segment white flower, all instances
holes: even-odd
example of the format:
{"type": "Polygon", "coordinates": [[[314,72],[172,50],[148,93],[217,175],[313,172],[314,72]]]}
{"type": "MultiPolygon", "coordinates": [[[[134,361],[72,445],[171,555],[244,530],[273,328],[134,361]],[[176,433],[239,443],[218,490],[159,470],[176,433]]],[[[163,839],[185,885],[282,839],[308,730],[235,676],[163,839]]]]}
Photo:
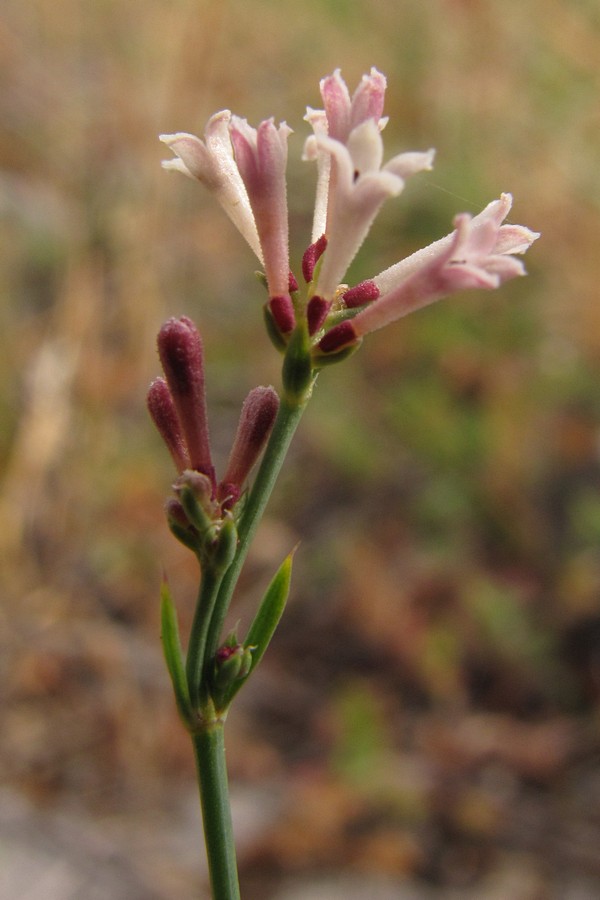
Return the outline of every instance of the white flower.
{"type": "Polygon", "coordinates": [[[231,220],[246,240],[262,263],[262,254],[257,229],[246,189],[234,158],[229,129],[231,114],[229,110],[223,110],[213,115],[206,124],[204,141],[193,135],[185,133],[160,136],[160,140],[170,148],[178,158],[161,162],[163,168],[178,171],[204,184],[214,195],[231,220]]]}
{"type": "Polygon", "coordinates": [[[455,217],[453,232],[349,290],[341,285],[385,198],[400,195],[409,176],[432,167],[434,151],[401,153],[383,164],[382,131],[387,121],[382,115],[387,79],[374,68],[362,78],[352,97],[338,69],[319,82],[324,110],[307,109],[306,119],[314,129],[304,146],[304,159],[318,162],[317,192],[311,242],[302,259],[302,273],[309,287],[305,302],[297,295],[298,285],[289,267],[289,230],[286,181],[287,143],[291,131],[284,122],[277,127],[271,117],[254,128],[226,110],[213,115],[206,125],[204,141],[185,132],[161,137],[178,158],[163,163],[164,168],[177,170],[204,183],[211,190],[264,265],[269,296],[267,310],[272,336],[283,350],[294,328],[304,319],[310,340],[318,345],[317,354],[331,353],[357,341],[364,335],[446,295],[469,288],[493,289],[526,271],[514,254],[524,253],[539,235],[520,225],[502,225],[511,207],[511,194],[504,194],[473,218],[466,212],[455,217]]]}
{"type": "Polygon", "coordinates": [[[326,299],[331,299],[368,232],[375,217],[385,199],[399,194],[403,188],[407,177],[422,170],[431,168],[434,150],[423,153],[404,153],[395,157],[382,167],[383,144],[378,124],[374,119],[368,119],[352,130],[346,144],[319,133],[308,138],[305,147],[305,159],[315,159],[321,151],[327,153],[335,167],[335,180],[330,180],[326,234],[328,242],[315,292],[326,299]]]}
{"type": "Polygon", "coordinates": [[[499,200],[494,201],[475,217],[463,212],[455,218],[453,232],[386,270],[360,286],[364,294],[366,285],[374,286],[374,295],[380,294],[353,318],[331,329],[320,342],[319,347],[326,352],[332,352],[420,308],[458,291],[475,288],[494,289],[509,279],[525,274],[523,263],[511,254],[524,253],[540,235],[522,226],[501,224],[511,208],[512,196],[504,193],[499,200]]]}
{"type": "Polygon", "coordinates": [[[289,289],[289,254],[287,198],[286,185],[287,139],[292,130],[283,122],[276,128],[273,119],[263,120],[256,129],[249,126],[246,120],[233,116],[230,131],[237,165],[248,194],[260,240],[270,297],[286,295],[289,289]]]}
{"type": "MultiPolygon", "coordinates": [[[[372,118],[382,131],[388,119],[381,117],[385,98],[386,80],[383,74],[372,68],[370,74],[364,76],[351,98],[346,84],[341,75],[340,69],[336,69],[333,74],[322,79],[320,83],[320,90],[325,109],[317,110],[307,107],[306,121],[310,123],[316,136],[328,136],[345,144],[354,128],[372,118]]],[[[316,242],[328,229],[328,211],[330,194],[336,179],[336,172],[329,153],[323,150],[315,154],[311,146],[311,159],[317,160],[318,176],[312,235],[312,243],[316,242]]]]}
{"type": "Polygon", "coordinates": [[[370,118],[377,122],[381,130],[387,121],[382,116],[387,81],[383,74],[372,68],[369,75],[364,75],[351,98],[345,82],[342,78],[340,69],[336,69],[333,74],[322,79],[320,83],[320,89],[325,108],[329,136],[344,143],[347,141],[352,130],[370,118]]]}

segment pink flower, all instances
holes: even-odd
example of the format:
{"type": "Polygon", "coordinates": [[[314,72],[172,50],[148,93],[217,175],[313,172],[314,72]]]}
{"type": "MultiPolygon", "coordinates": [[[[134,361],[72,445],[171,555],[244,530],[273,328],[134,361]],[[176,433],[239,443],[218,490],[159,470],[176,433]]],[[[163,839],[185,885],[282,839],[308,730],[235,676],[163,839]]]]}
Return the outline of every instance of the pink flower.
{"type": "Polygon", "coordinates": [[[313,244],[325,233],[328,243],[315,292],[325,299],[331,300],[368,231],[384,200],[401,192],[407,176],[431,167],[434,154],[431,150],[425,153],[406,153],[395,157],[382,167],[383,147],[381,132],[387,121],[382,116],[386,85],[385,77],[375,69],[365,75],[351,98],[339,69],[319,83],[325,110],[308,109],[306,118],[315,133],[305,142],[304,159],[317,161],[318,179],[312,237],[313,244]]]}
{"type": "Polygon", "coordinates": [[[479,214],[473,218],[465,212],[455,218],[455,230],[444,238],[417,252],[360,286],[366,298],[366,285],[372,285],[375,298],[351,320],[344,321],[329,331],[318,344],[324,353],[337,350],[378,329],[418,309],[452,293],[472,288],[493,289],[512,278],[525,274],[523,263],[511,254],[524,253],[540,235],[522,226],[501,224],[511,208],[513,198],[508,194],[503,194],[500,199],[491,203],[479,214]]]}
{"type": "Polygon", "coordinates": [[[160,136],[160,140],[170,148],[178,158],[162,162],[163,168],[178,171],[203,183],[213,194],[236,227],[262,262],[262,254],[256,225],[246,189],[234,158],[229,129],[231,114],[229,110],[223,110],[215,114],[209,119],[205,129],[205,140],[203,141],[191,134],[181,133],[160,136]]]}
{"type": "Polygon", "coordinates": [[[382,167],[383,144],[379,128],[374,119],[369,119],[353,129],[346,144],[326,136],[317,134],[308,139],[305,146],[305,159],[317,158],[319,151],[329,154],[336,171],[335,183],[330,179],[327,221],[327,247],[314,292],[327,299],[332,298],[368,232],[382,204],[387,197],[396,196],[403,190],[406,177],[431,167],[435,151],[403,153],[393,158],[382,167]]]}
{"type": "MultiPolygon", "coordinates": [[[[525,271],[515,254],[524,253],[538,235],[525,227],[502,224],[511,207],[511,196],[505,193],[474,218],[465,213],[455,217],[455,231],[351,289],[342,283],[385,198],[400,195],[409,176],[432,167],[434,151],[401,153],[384,163],[382,131],[388,119],[382,117],[387,79],[374,68],[364,76],[352,96],[338,69],[320,81],[323,110],[307,109],[306,119],[314,131],[304,144],[304,159],[317,161],[317,189],[311,242],[302,259],[302,273],[309,289],[303,299],[289,265],[289,235],[286,183],[287,145],[290,130],[284,122],[277,127],[271,117],[255,127],[223,110],[208,121],[204,141],[185,133],[162,137],[178,158],[162,164],[202,181],[214,193],[264,265],[269,298],[266,310],[267,327],[277,347],[285,351],[296,325],[301,324],[317,354],[330,353],[356,342],[360,337],[450,293],[471,288],[492,289],[525,271]]],[[[168,425],[167,406],[159,408],[168,425]]],[[[178,447],[174,443],[170,451],[180,459],[178,447]]],[[[157,388],[157,407],[162,396],[157,388]]]]}
{"type": "Polygon", "coordinates": [[[246,120],[234,116],[231,125],[231,136],[238,168],[249,197],[260,241],[270,297],[288,295],[289,280],[288,216],[286,183],[287,139],[292,130],[283,122],[276,129],[273,118],[261,122],[257,129],[250,127],[246,120]]]}
{"type": "MultiPolygon", "coordinates": [[[[386,78],[373,67],[369,75],[364,75],[352,98],[339,70],[321,80],[320,89],[325,109],[317,110],[308,107],[305,119],[312,125],[315,136],[328,136],[345,144],[352,130],[370,118],[377,122],[380,131],[384,129],[387,119],[381,117],[385,98],[386,78]]],[[[328,153],[322,150],[316,154],[318,177],[312,236],[312,243],[316,242],[327,230],[330,183],[335,181],[335,168],[328,153]]]]}
{"type": "Polygon", "coordinates": [[[324,104],[329,136],[345,143],[353,129],[364,122],[373,119],[383,128],[387,120],[381,120],[387,83],[383,74],[372,68],[369,75],[364,75],[351,98],[345,82],[342,78],[340,69],[336,69],[333,74],[322,79],[320,83],[320,90],[324,104]]]}

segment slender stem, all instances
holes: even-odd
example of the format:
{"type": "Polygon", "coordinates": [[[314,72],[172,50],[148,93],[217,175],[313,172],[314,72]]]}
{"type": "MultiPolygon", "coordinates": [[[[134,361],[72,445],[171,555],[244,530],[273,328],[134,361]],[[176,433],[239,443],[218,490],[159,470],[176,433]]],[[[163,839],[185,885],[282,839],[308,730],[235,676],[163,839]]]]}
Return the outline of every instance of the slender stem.
{"type": "Polygon", "coordinates": [[[307,402],[292,404],[283,398],[262,462],[239,523],[237,552],[224,577],[217,577],[208,567],[203,574],[189,645],[186,672],[192,707],[199,711],[198,728],[192,734],[198,777],[213,900],[239,900],[240,896],[228,788],[223,729],[223,720],[219,718],[209,694],[207,662],[214,658],[231,598],[250,545],[274,486],[288,449],[307,402]]]}
{"type": "Polygon", "coordinates": [[[216,576],[209,566],[202,573],[201,581],[188,647],[186,665],[186,673],[191,704],[192,708],[197,710],[204,701],[207,688],[205,673],[202,671],[205,667],[207,640],[212,615],[221,581],[221,576],[216,576]]]}
{"type": "Polygon", "coordinates": [[[229,800],[223,726],[222,721],[217,721],[192,736],[196,761],[203,819],[204,834],[208,860],[213,900],[240,900],[235,848],[229,800]]]}
{"type": "Polygon", "coordinates": [[[255,481],[249,496],[238,527],[239,542],[235,558],[226,573],[220,586],[206,644],[206,658],[212,658],[217,649],[223,625],[236,584],[255,532],[267,504],[296,429],[306,406],[306,402],[292,405],[284,397],[281,402],[277,417],[255,481]]]}

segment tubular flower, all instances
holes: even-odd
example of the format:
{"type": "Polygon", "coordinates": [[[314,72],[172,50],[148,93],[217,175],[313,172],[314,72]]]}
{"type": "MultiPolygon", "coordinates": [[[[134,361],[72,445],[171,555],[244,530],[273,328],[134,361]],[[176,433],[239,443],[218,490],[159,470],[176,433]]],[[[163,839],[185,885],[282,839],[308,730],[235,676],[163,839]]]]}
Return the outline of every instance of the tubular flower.
{"type": "Polygon", "coordinates": [[[317,166],[317,180],[315,204],[313,218],[311,244],[315,244],[325,234],[327,227],[327,221],[329,190],[331,175],[331,156],[323,150],[319,150],[316,138],[327,137],[328,133],[327,117],[324,110],[314,110],[308,106],[305,120],[311,124],[314,132],[314,138],[308,146],[309,155],[308,157],[306,143],[302,159],[316,160],[317,166]]]}
{"type": "MultiPolygon", "coordinates": [[[[245,120],[222,110],[207,123],[204,142],[186,133],[162,137],[178,158],[162,164],[199,179],[213,191],[264,265],[268,299],[265,309],[266,326],[276,347],[287,354],[288,371],[293,353],[300,353],[302,370],[327,364],[328,353],[340,359],[366,334],[446,295],[470,288],[492,289],[526,271],[515,255],[524,253],[539,235],[522,226],[503,224],[512,204],[511,194],[504,194],[473,218],[467,212],[456,216],[452,233],[355,286],[342,283],[385,198],[400,195],[409,176],[433,167],[434,150],[400,153],[384,163],[382,132],[388,120],[383,115],[387,79],[374,68],[363,77],[352,96],[338,69],[319,82],[323,109],[307,108],[306,118],[314,132],[305,141],[303,159],[317,162],[317,188],[311,238],[300,265],[307,288],[303,297],[289,266],[289,236],[286,177],[288,126],[267,118],[254,129],[245,120]]],[[[168,428],[168,409],[157,387],[155,401],[157,418],[168,428]]],[[[170,449],[180,468],[184,458],[173,434],[170,449]]]]}
{"type": "Polygon", "coordinates": [[[257,129],[251,128],[245,119],[234,116],[231,125],[231,136],[238,168],[248,193],[256,224],[262,250],[269,293],[271,297],[286,295],[289,289],[289,259],[287,193],[286,187],[287,139],[292,130],[283,122],[276,129],[273,118],[261,122],[257,129]]]}
{"type": "Polygon", "coordinates": [[[342,77],[340,69],[336,69],[333,74],[322,79],[320,83],[320,89],[325,108],[329,136],[344,143],[347,141],[353,129],[370,119],[376,121],[381,130],[388,120],[382,117],[387,82],[385,76],[373,67],[368,75],[363,76],[352,98],[342,77]]]}
{"type": "Polygon", "coordinates": [[[374,119],[369,119],[352,130],[347,145],[323,135],[315,135],[307,139],[305,147],[305,159],[316,158],[320,150],[329,154],[336,171],[335,181],[330,180],[327,231],[327,249],[315,288],[318,294],[328,299],[332,298],[353,259],[364,240],[382,204],[387,197],[396,196],[402,192],[406,177],[432,167],[434,151],[399,154],[382,167],[383,144],[379,128],[374,119]]]}
{"type": "Polygon", "coordinates": [[[407,177],[424,169],[430,169],[434,154],[432,150],[422,153],[405,153],[395,157],[382,167],[383,147],[381,132],[387,121],[382,115],[386,86],[386,78],[373,67],[369,75],[365,75],[351,98],[339,69],[321,81],[320,88],[325,110],[307,109],[306,120],[312,125],[314,134],[306,140],[303,157],[307,160],[317,160],[318,179],[312,237],[313,244],[323,234],[327,236],[328,248],[314,291],[330,301],[365,238],[385,198],[400,195],[407,177]]]}
{"type": "MultiPolygon", "coordinates": [[[[387,118],[381,118],[385,98],[386,80],[383,74],[372,68],[369,75],[364,75],[352,98],[339,70],[321,80],[320,90],[324,106],[324,110],[314,110],[308,106],[305,118],[312,126],[315,136],[326,136],[346,144],[352,130],[372,118],[377,124],[380,131],[384,129],[387,118]]],[[[318,177],[312,239],[313,244],[327,230],[328,220],[330,189],[335,184],[336,176],[335,164],[326,150],[319,150],[316,154],[318,177]]],[[[312,158],[316,158],[311,148],[312,158]]]]}
{"type": "Polygon", "coordinates": [[[230,110],[223,110],[213,115],[206,125],[204,142],[192,134],[180,133],[160,136],[160,140],[170,148],[177,158],[161,162],[163,169],[178,171],[203,183],[214,195],[231,220],[246,240],[262,263],[262,253],[255,221],[244,182],[234,159],[229,129],[231,118],[230,110]]]}
{"type": "Polygon", "coordinates": [[[455,230],[444,238],[419,251],[360,286],[366,291],[367,285],[373,286],[374,299],[352,319],[335,326],[322,338],[319,347],[326,352],[340,349],[361,337],[445,296],[465,289],[480,288],[490,290],[515,277],[526,274],[523,263],[511,254],[524,253],[540,235],[524,227],[501,224],[511,208],[512,198],[510,194],[503,194],[500,199],[489,204],[474,218],[464,212],[455,218],[455,230]]]}

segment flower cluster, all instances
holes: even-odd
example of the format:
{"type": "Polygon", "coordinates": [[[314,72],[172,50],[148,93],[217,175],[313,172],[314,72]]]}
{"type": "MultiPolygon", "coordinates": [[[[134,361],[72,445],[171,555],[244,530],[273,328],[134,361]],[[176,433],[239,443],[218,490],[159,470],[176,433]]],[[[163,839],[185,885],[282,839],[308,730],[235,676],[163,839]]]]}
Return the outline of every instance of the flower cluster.
{"type": "MultiPolygon", "coordinates": [[[[317,186],[311,241],[302,258],[301,271],[307,287],[303,293],[290,267],[286,172],[289,126],[266,119],[255,128],[225,109],[209,118],[203,139],[184,133],[160,136],[176,156],[162,164],[201,182],[210,190],[251,247],[263,268],[268,297],[264,307],[269,333],[277,347],[284,352],[284,395],[288,402],[302,402],[316,371],[329,362],[337,362],[358,346],[363,336],[449,294],[472,288],[492,289],[526,271],[515,255],[524,253],[539,235],[523,226],[504,224],[513,198],[505,193],[474,217],[466,213],[456,215],[453,232],[362,283],[350,287],[342,282],[385,199],[401,194],[407,178],[432,166],[435,151],[404,152],[384,162],[382,132],[387,122],[383,115],[386,80],[375,68],[361,80],[352,97],[338,69],[319,83],[324,109],[307,108],[306,119],[314,131],[305,141],[303,159],[317,162],[317,186]]],[[[277,415],[279,400],[274,388],[257,387],[245,401],[226,472],[218,482],[212,464],[206,411],[202,342],[193,322],[186,318],[168,320],[159,333],[158,348],[165,376],[150,385],[148,407],[180,474],[175,486],[177,498],[168,504],[170,525],[179,538],[197,549],[206,542],[239,502],[250,470],[261,453],[277,415]]]]}
{"type": "Polygon", "coordinates": [[[317,162],[317,188],[311,242],[302,259],[302,274],[308,286],[303,298],[290,268],[286,181],[287,143],[291,130],[284,122],[277,127],[273,119],[262,121],[256,129],[226,110],[209,118],[203,139],[184,133],[160,136],[177,157],[162,163],[165,168],[178,170],[203,183],[212,192],[252,248],[264,268],[268,297],[266,309],[270,331],[280,349],[286,348],[297,325],[306,329],[310,338],[311,358],[315,369],[345,348],[356,346],[364,335],[388,324],[410,312],[457,291],[474,288],[491,289],[526,271],[514,254],[523,254],[539,235],[523,226],[502,224],[511,209],[511,194],[504,194],[473,218],[465,212],[455,217],[453,232],[354,288],[343,284],[344,277],[385,199],[400,194],[408,177],[432,167],[434,151],[404,152],[383,163],[382,131],[388,120],[382,116],[387,79],[374,68],[361,80],[352,97],[338,69],[319,83],[324,109],[307,109],[306,119],[314,133],[305,141],[303,159],[317,162]]]}
{"type": "Polygon", "coordinates": [[[477,215],[458,214],[451,233],[373,277],[353,286],[344,283],[346,274],[385,199],[400,195],[408,178],[433,166],[434,150],[401,153],[384,162],[382,133],[387,121],[383,114],[386,79],[373,68],[351,95],[338,69],[320,82],[323,109],[307,109],[306,119],[313,131],[304,144],[303,159],[317,163],[317,185],[312,234],[298,271],[307,286],[303,291],[290,267],[286,166],[290,128],[269,118],[255,127],[226,110],[214,114],[207,123],[203,139],[184,133],[161,136],[175,156],[162,164],[201,182],[215,197],[259,259],[267,292],[264,310],[269,335],[283,355],[281,396],[271,387],[257,387],[246,397],[224,475],[216,477],[209,437],[202,338],[188,317],[168,319],[159,332],[158,350],[164,374],[149,386],[148,408],[179,472],[166,510],[172,533],[196,554],[202,570],[198,598],[184,657],[179,636],[176,609],[166,582],[161,590],[161,630],[166,661],[181,716],[193,739],[214,897],[239,897],[227,788],[222,728],[232,700],[260,662],[281,617],[289,594],[293,552],[286,557],[268,586],[245,637],[239,641],[235,630],[222,640],[223,629],[242,566],[320,368],[341,361],[358,346],[364,336],[425,305],[458,291],[474,288],[492,289],[525,271],[515,254],[523,254],[539,235],[522,226],[504,224],[511,207],[511,196],[505,193],[477,215]],[[252,488],[246,489],[247,478],[264,449],[264,455],[252,488]]]}
{"type": "Polygon", "coordinates": [[[279,397],[273,387],[257,387],[251,391],[243,404],[237,430],[224,476],[217,482],[211,456],[206,405],[203,351],[201,337],[193,322],[186,317],[168,319],[158,334],[158,351],[166,378],[156,378],[149,388],[147,401],[150,414],[172,457],[180,476],[173,487],[178,499],[169,500],[167,511],[171,528],[177,537],[193,549],[202,552],[214,541],[224,520],[240,498],[245,481],[261,453],[273,426],[279,406],[279,397]]]}

